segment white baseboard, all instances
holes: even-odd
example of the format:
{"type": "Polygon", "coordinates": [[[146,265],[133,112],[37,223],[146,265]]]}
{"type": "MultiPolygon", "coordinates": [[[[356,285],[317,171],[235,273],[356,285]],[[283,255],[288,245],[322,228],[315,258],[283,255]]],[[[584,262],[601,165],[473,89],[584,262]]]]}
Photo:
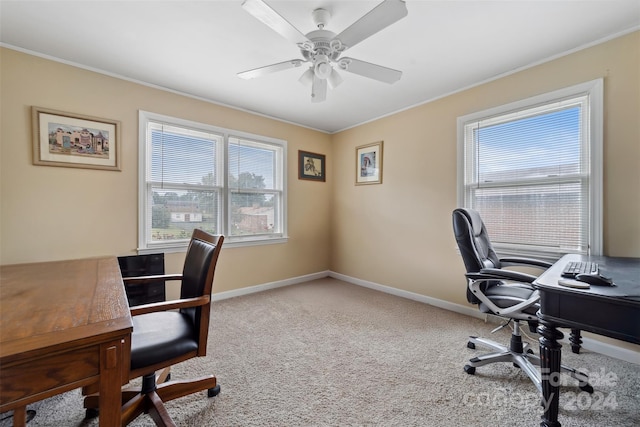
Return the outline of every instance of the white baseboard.
{"type": "MultiPolygon", "coordinates": [[[[277,288],[301,283],[326,277],[332,277],[353,284],[408,299],[487,321],[487,316],[473,307],[466,306],[435,298],[356,278],[328,270],[319,272],[278,281],[212,294],[212,301],[218,301],[230,298],[251,294],[277,288]]],[[[586,349],[631,363],[640,364],[640,353],[632,350],[586,337],[582,337],[582,347],[586,349]]],[[[568,345],[566,338],[561,343],[568,345]]]]}
{"type": "Polygon", "coordinates": [[[243,288],[235,290],[221,292],[212,294],[212,301],[218,301],[231,298],[255,293],[277,288],[301,283],[322,278],[329,276],[329,270],[292,278],[243,288]]]}
{"type": "MultiPolygon", "coordinates": [[[[602,354],[634,364],[640,365],[640,352],[634,351],[634,350],[599,341],[588,337],[582,337],[582,347],[591,351],[602,354]]],[[[568,341],[565,342],[569,345],[568,341]]]]}
{"type": "Polygon", "coordinates": [[[329,276],[346,282],[376,290],[386,293],[427,304],[469,316],[485,320],[486,315],[474,308],[446,301],[407,291],[352,277],[330,271],[329,276]]]}

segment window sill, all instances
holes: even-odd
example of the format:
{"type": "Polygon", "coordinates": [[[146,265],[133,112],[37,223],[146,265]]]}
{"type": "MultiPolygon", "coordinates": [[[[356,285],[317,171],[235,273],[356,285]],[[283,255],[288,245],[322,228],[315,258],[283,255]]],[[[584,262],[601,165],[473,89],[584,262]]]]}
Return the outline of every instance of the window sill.
{"type": "MultiPolygon", "coordinates": [[[[288,241],[288,236],[263,239],[246,239],[244,240],[225,236],[224,248],[235,247],[256,246],[287,243],[288,241]]],[[[161,253],[174,253],[185,252],[188,246],[188,241],[183,242],[179,242],[164,244],[158,244],[144,248],[138,248],[137,251],[138,255],[161,253]]]]}

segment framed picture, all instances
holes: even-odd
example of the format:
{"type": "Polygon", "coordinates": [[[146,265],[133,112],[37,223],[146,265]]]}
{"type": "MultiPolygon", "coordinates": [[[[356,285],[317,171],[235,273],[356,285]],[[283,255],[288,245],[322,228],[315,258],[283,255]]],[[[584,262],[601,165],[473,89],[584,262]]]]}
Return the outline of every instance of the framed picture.
{"type": "Polygon", "coordinates": [[[372,144],[356,147],[356,185],[373,184],[378,184],[382,183],[383,152],[383,140],[372,144]]]}
{"type": "Polygon", "coordinates": [[[325,167],[326,163],[325,159],[325,155],[298,150],[298,157],[299,179],[305,180],[320,181],[325,182],[325,167]]]}
{"type": "Polygon", "coordinates": [[[120,122],[94,117],[42,108],[33,106],[32,111],[33,143],[33,165],[57,166],[120,171],[120,122]]]}

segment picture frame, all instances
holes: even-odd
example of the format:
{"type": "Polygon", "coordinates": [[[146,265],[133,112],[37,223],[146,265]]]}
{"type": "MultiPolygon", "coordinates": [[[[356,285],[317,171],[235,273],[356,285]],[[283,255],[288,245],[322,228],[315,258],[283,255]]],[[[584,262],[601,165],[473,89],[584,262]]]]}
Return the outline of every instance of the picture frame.
{"type": "Polygon", "coordinates": [[[298,177],[301,180],[320,181],[325,183],[326,177],[326,155],[299,150],[298,153],[298,168],[299,172],[298,177]]]}
{"type": "Polygon", "coordinates": [[[383,161],[383,141],[379,141],[374,143],[356,147],[356,185],[380,184],[382,183],[383,161]]]}
{"type": "Polygon", "coordinates": [[[33,152],[33,165],[94,169],[117,171],[121,171],[120,138],[120,121],[32,106],[33,152]]]}

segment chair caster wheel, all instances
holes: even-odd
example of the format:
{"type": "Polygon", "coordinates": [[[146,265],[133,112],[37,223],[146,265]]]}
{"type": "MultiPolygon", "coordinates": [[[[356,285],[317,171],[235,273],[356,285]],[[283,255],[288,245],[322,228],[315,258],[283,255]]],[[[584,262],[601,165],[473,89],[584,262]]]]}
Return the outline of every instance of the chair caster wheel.
{"type": "Polygon", "coordinates": [[[527,353],[530,354],[534,354],[534,351],[531,349],[527,349],[527,353]]]}
{"type": "Polygon", "coordinates": [[[474,343],[470,341],[467,343],[467,347],[470,349],[475,349],[476,347],[474,343]]]}
{"type": "Polygon", "coordinates": [[[467,374],[472,375],[476,374],[475,373],[476,368],[472,366],[468,365],[466,365],[464,366],[464,370],[467,374]]]}
{"type": "Polygon", "coordinates": [[[593,388],[590,384],[585,384],[587,385],[579,385],[580,390],[584,391],[590,394],[592,394],[594,393],[594,389],[593,388]]]}
{"type": "Polygon", "coordinates": [[[219,385],[218,385],[213,388],[208,389],[208,397],[212,397],[217,396],[220,392],[221,390],[219,385]]]}
{"type": "Polygon", "coordinates": [[[87,408],[85,414],[85,419],[91,419],[95,418],[99,416],[99,409],[95,408],[87,408]]]}

